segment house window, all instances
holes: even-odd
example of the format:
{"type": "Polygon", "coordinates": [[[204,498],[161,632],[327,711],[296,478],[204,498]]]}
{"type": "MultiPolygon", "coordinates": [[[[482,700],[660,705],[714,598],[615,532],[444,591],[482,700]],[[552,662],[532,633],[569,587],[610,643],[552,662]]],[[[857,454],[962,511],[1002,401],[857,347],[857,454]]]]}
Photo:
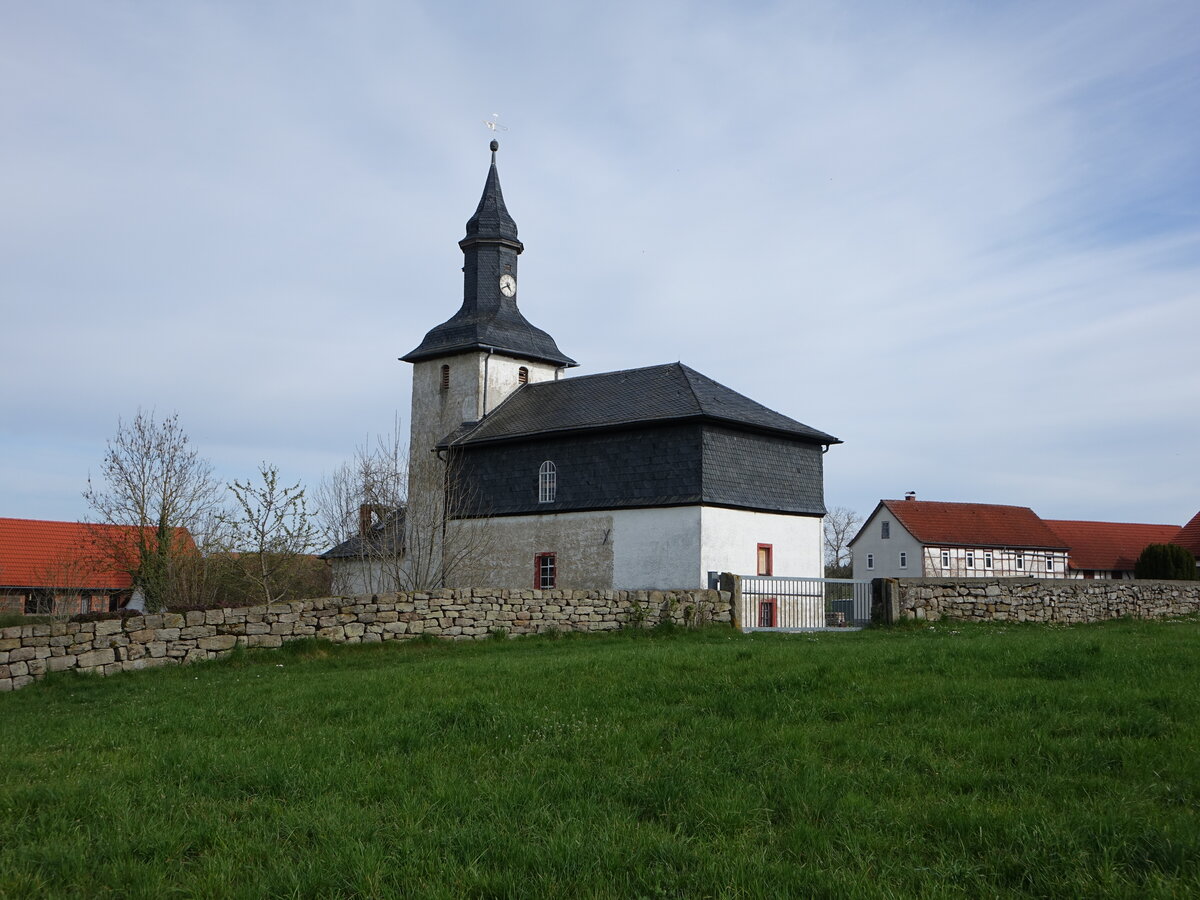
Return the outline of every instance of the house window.
{"type": "Polygon", "coordinates": [[[540,553],[535,556],[535,580],[534,585],[535,589],[555,589],[557,570],[555,553],[540,553]]]}
{"type": "Polygon", "coordinates": [[[1051,555],[1046,555],[1046,571],[1050,572],[1054,571],[1054,557],[1051,555]]]}
{"type": "Polygon", "coordinates": [[[773,575],[773,548],[771,544],[763,544],[761,543],[757,545],[757,574],[761,576],[769,576],[773,575]]]}
{"type": "Polygon", "coordinates": [[[551,461],[547,460],[542,463],[539,469],[538,489],[539,493],[539,503],[547,503],[554,502],[556,495],[556,465],[551,461]]]}
{"type": "Polygon", "coordinates": [[[760,601],[759,606],[758,627],[767,628],[776,627],[775,613],[776,607],[775,598],[760,601]]]}
{"type": "Polygon", "coordinates": [[[54,613],[54,597],[51,592],[43,590],[36,590],[26,595],[24,609],[26,615],[47,615],[54,613]]]}
{"type": "Polygon", "coordinates": [[[1024,570],[1024,553],[1016,553],[1015,556],[1015,568],[1018,570],[1024,570]]]}
{"type": "Polygon", "coordinates": [[[993,569],[993,555],[991,551],[985,551],[984,556],[984,569],[993,569]]]}
{"type": "Polygon", "coordinates": [[[974,569],[975,560],[975,556],[974,551],[966,551],[965,556],[965,562],[966,568],[970,569],[974,569]]]}
{"type": "Polygon", "coordinates": [[[890,521],[885,520],[881,522],[881,539],[890,539],[890,521]]]}
{"type": "Polygon", "coordinates": [[[906,552],[899,552],[899,567],[903,569],[907,568],[907,556],[906,552]]]}
{"type": "Polygon", "coordinates": [[[529,368],[521,366],[518,371],[518,383],[523,385],[528,383],[529,377],[529,368]]]}
{"type": "Polygon", "coordinates": [[[874,558],[873,554],[867,554],[866,560],[867,564],[867,570],[874,570],[874,558]]]}
{"type": "Polygon", "coordinates": [[[448,364],[444,364],[441,368],[440,373],[440,390],[448,390],[450,383],[450,368],[448,364]]]}
{"type": "Polygon", "coordinates": [[[941,550],[941,565],[943,569],[949,569],[950,565],[950,552],[947,550],[941,550]]]}

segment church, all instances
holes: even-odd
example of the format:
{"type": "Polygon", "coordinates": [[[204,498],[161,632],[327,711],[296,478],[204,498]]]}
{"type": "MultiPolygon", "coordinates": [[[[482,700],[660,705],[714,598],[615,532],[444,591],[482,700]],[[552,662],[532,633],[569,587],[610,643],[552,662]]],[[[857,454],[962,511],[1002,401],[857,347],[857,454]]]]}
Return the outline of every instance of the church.
{"type": "Polygon", "coordinates": [[[495,142],[482,196],[462,239],[464,290],[461,307],[401,359],[413,365],[408,500],[404,548],[407,564],[441,570],[443,585],[547,589],[679,589],[706,586],[709,571],[819,577],[823,574],[823,454],[840,440],[763,406],[680,362],[577,377],[564,377],[578,363],[560,350],[554,338],[528,321],[519,310],[518,258],[524,249],[500,188],[495,142]]]}

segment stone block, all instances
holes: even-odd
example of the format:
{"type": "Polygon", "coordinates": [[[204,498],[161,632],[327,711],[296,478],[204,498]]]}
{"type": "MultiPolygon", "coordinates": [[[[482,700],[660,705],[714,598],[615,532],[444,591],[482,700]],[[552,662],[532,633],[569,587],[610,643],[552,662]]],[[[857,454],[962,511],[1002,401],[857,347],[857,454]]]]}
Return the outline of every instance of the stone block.
{"type": "Polygon", "coordinates": [[[176,629],[184,627],[186,623],[185,617],[181,614],[177,613],[163,613],[161,628],[172,628],[176,629]]]}
{"type": "Polygon", "coordinates": [[[180,639],[187,640],[193,640],[214,635],[217,632],[214,626],[200,624],[198,625],[190,625],[180,630],[180,639]]]}
{"type": "Polygon", "coordinates": [[[199,639],[198,648],[208,651],[224,651],[232,649],[237,643],[237,638],[233,635],[217,635],[199,639]]]}
{"type": "Polygon", "coordinates": [[[22,647],[22,640],[18,637],[0,639],[0,651],[8,651],[22,647]]]}
{"type": "Polygon", "coordinates": [[[166,641],[174,641],[179,639],[181,635],[181,629],[176,627],[163,627],[165,628],[156,629],[154,633],[154,640],[159,642],[166,641]]]}
{"type": "Polygon", "coordinates": [[[99,649],[79,654],[77,658],[77,663],[80,669],[94,668],[105,665],[111,664],[115,662],[115,652],[111,649],[99,649]]]}
{"type": "Polygon", "coordinates": [[[8,659],[10,663],[14,663],[36,658],[36,650],[32,647],[20,647],[10,651],[8,659]]]}
{"type": "Polygon", "coordinates": [[[226,610],[222,608],[211,608],[204,611],[204,624],[214,625],[223,624],[226,622],[226,610]]]}
{"type": "Polygon", "coordinates": [[[51,656],[46,662],[46,672],[64,672],[70,668],[74,668],[77,664],[77,659],[73,656],[51,656]]]}
{"type": "Polygon", "coordinates": [[[150,657],[157,658],[161,658],[167,656],[167,643],[163,641],[154,641],[145,645],[146,650],[150,657]]]}
{"type": "Polygon", "coordinates": [[[13,679],[10,677],[0,677],[0,692],[12,691],[14,689],[13,684],[13,679]]]}
{"type": "Polygon", "coordinates": [[[131,642],[146,643],[155,639],[156,634],[156,630],[152,628],[146,628],[136,631],[130,632],[128,636],[131,642]]]}
{"type": "Polygon", "coordinates": [[[281,635],[265,634],[253,635],[247,637],[247,645],[252,647],[275,648],[282,646],[283,640],[281,635]]]}
{"type": "Polygon", "coordinates": [[[119,618],[112,620],[103,620],[95,622],[95,627],[94,632],[97,636],[104,635],[112,635],[120,633],[123,629],[123,623],[119,618]]]}
{"type": "Polygon", "coordinates": [[[34,679],[31,675],[24,675],[22,676],[14,676],[11,681],[12,689],[15,690],[27,685],[33,683],[34,679]]]}

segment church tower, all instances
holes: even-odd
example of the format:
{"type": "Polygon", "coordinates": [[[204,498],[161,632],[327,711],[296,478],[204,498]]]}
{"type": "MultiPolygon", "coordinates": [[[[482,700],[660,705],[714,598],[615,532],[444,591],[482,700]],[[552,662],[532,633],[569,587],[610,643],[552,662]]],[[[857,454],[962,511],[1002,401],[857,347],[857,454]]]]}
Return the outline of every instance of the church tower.
{"type": "Polygon", "coordinates": [[[419,346],[401,358],[413,364],[412,404],[410,418],[410,472],[429,458],[438,442],[465,423],[479,421],[523,384],[557,379],[562,369],[579,365],[559,350],[552,336],[528,323],[517,307],[518,280],[517,259],[524,249],[518,238],[516,223],[506,209],[496,166],[497,141],[491,141],[491,163],[481,199],[459,245],[464,255],[464,293],[461,307],[451,318],[429,331],[419,346]]]}

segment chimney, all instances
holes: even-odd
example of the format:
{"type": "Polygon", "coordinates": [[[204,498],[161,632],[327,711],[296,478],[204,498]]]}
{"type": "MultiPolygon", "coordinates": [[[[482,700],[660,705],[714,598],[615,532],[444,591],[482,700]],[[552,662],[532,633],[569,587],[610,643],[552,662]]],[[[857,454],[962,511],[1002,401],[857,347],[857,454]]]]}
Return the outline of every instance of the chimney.
{"type": "Polygon", "coordinates": [[[916,491],[909,491],[905,493],[904,499],[907,501],[915,501],[917,497],[916,491]]]}
{"type": "Polygon", "coordinates": [[[359,528],[360,536],[366,537],[371,529],[373,508],[373,504],[361,504],[359,510],[359,528]]]}

